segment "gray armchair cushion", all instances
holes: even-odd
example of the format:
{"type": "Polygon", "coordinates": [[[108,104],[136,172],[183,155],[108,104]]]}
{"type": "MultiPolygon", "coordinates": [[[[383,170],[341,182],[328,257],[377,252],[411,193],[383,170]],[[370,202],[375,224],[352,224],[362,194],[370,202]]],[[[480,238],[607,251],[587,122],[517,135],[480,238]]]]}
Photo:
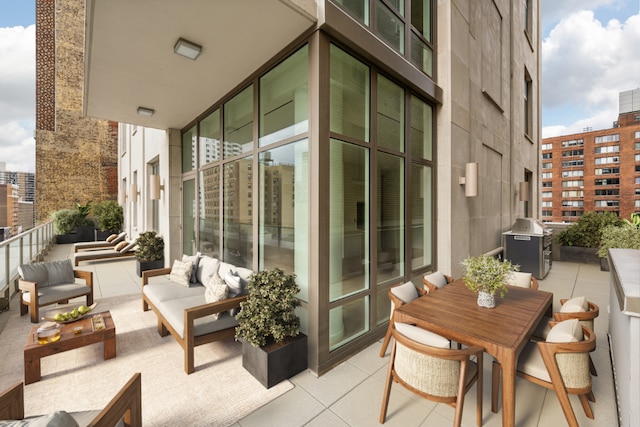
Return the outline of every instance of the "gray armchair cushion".
{"type": "Polygon", "coordinates": [[[65,260],[44,263],[47,269],[48,275],[48,284],[49,286],[53,285],[74,283],[75,281],[73,266],[70,259],[65,260]]]}
{"type": "Polygon", "coordinates": [[[18,267],[18,272],[21,278],[26,281],[32,282],[36,282],[41,287],[48,286],[48,272],[46,266],[42,263],[34,263],[32,264],[23,264],[18,267]]]}

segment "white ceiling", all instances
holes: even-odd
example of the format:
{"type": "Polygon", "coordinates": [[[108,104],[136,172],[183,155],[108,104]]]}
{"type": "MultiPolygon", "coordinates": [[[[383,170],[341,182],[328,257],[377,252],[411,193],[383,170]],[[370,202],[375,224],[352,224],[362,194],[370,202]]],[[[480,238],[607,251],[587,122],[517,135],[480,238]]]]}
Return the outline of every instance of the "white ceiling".
{"type": "Polygon", "coordinates": [[[316,0],[87,0],[85,52],[84,111],[88,116],[162,129],[181,129],[299,36],[315,25],[317,19],[316,0]],[[200,57],[194,61],[175,54],[172,47],[180,37],[204,46],[200,57]],[[139,105],[156,110],[153,117],[142,117],[136,112],[139,105]]]}

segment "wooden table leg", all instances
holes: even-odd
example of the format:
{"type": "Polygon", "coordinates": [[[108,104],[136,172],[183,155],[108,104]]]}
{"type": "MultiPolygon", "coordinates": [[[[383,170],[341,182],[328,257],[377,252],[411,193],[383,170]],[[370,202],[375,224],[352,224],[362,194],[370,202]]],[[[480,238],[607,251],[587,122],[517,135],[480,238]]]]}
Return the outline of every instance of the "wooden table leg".
{"type": "Polygon", "coordinates": [[[503,427],[513,427],[515,424],[515,403],[516,361],[515,354],[508,354],[500,361],[502,374],[502,423],[503,427]]]}
{"type": "Polygon", "coordinates": [[[41,378],[41,363],[40,358],[30,358],[25,355],[24,361],[25,385],[33,383],[39,381],[41,378]]]}
{"type": "Polygon", "coordinates": [[[117,357],[116,356],[116,341],[115,332],[112,337],[105,339],[103,344],[104,346],[104,358],[105,360],[113,358],[117,357]]]}

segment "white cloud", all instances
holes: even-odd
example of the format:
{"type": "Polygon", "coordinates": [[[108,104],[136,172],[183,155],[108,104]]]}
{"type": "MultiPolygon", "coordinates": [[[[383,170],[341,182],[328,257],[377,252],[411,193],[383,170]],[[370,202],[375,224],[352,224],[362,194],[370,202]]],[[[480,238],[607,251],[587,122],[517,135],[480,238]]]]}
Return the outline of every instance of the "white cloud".
{"type": "MultiPolygon", "coordinates": [[[[565,108],[582,111],[585,118],[564,127],[571,132],[580,132],[587,127],[598,129],[610,127],[613,121],[617,119],[619,92],[640,87],[640,13],[632,16],[623,23],[613,19],[604,25],[595,18],[592,11],[581,11],[569,15],[562,19],[542,43],[542,96],[543,108],[558,110],[565,108]]],[[[543,136],[557,127],[558,123],[550,123],[543,131],[543,136]]]]}
{"type": "Polygon", "coordinates": [[[20,26],[7,28],[0,28],[0,61],[3,65],[0,69],[0,161],[5,162],[7,170],[33,172],[35,168],[35,143],[33,137],[33,133],[35,126],[35,24],[25,28],[20,26]]]}

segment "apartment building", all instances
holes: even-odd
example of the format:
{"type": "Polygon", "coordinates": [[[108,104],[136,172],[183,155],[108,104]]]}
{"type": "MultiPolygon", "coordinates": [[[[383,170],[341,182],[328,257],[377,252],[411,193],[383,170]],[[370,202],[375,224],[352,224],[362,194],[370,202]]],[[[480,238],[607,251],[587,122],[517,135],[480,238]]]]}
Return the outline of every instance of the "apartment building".
{"type": "Polygon", "coordinates": [[[539,212],[540,70],[539,1],[439,2],[432,0],[250,0],[239,2],[114,2],[58,0],[57,9],[73,9],[85,17],[83,114],[118,123],[118,194],[125,210],[126,230],[131,237],[152,228],[165,236],[166,260],[199,251],[257,271],[276,266],[295,274],[300,288],[302,330],[309,336],[309,368],[319,375],[384,335],[389,317],[388,287],[409,280],[419,285],[423,273],[439,270],[458,277],[461,273],[460,260],[501,247],[501,233],[509,229],[515,218],[539,212]],[[524,203],[518,194],[521,182],[530,182],[527,199],[524,203]]]}
{"type": "Polygon", "coordinates": [[[640,89],[622,92],[619,96],[619,116],[612,128],[542,139],[541,186],[541,219],[550,222],[576,222],[584,212],[613,212],[622,218],[629,218],[631,213],[640,211],[640,89]]]}
{"type": "Polygon", "coordinates": [[[6,163],[0,161],[0,185],[7,185],[3,194],[7,194],[12,198],[14,192],[7,187],[15,184],[16,188],[16,202],[10,204],[16,207],[17,217],[16,221],[9,221],[6,219],[14,216],[5,212],[5,220],[0,219],[0,227],[5,226],[10,226],[12,235],[17,234],[18,230],[24,230],[32,228],[35,224],[35,211],[34,207],[35,195],[35,174],[31,172],[6,171],[6,163]]]}

